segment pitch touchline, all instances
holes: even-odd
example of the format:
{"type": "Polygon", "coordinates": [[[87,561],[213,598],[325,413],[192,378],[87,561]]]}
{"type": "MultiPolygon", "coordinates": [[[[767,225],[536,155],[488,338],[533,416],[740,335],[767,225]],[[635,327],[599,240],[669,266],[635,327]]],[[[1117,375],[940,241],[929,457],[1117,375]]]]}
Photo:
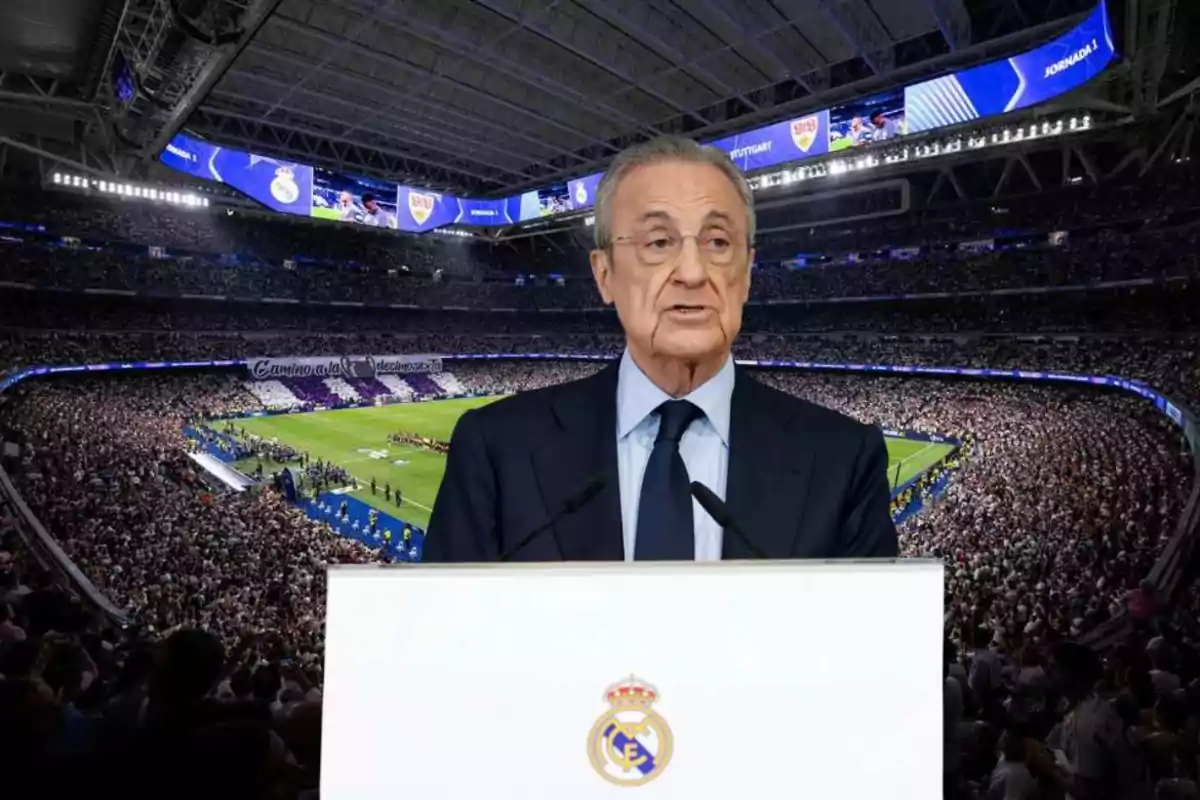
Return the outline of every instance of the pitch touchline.
{"type": "MultiPolygon", "coordinates": [[[[403,496],[403,502],[406,504],[410,504],[431,513],[433,509],[426,505],[412,499],[407,496],[403,496]]],[[[365,481],[357,475],[351,475],[360,485],[365,487],[370,485],[370,481],[365,481]]]]}
{"type": "Polygon", "coordinates": [[[929,449],[933,448],[937,443],[928,443],[927,445],[908,457],[904,458],[899,461],[899,465],[902,466],[910,460],[917,458],[929,449]]]}

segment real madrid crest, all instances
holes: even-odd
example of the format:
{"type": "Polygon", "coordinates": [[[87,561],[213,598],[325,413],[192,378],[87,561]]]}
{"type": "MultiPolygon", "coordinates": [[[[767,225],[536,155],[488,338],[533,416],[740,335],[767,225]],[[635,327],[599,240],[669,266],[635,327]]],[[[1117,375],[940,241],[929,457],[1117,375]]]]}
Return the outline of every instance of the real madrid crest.
{"type": "Polygon", "coordinates": [[[659,694],[653,686],[631,675],[628,680],[613,685],[605,691],[604,698],[611,708],[594,723],[588,738],[588,752],[593,767],[606,780],[621,786],[636,786],[645,784],[659,776],[669,764],[673,751],[673,737],[666,720],[651,708],[659,699],[659,694]]]}
{"type": "Polygon", "coordinates": [[[270,186],[270,191],[273,197],[282,204],[289,205],[299,200],[300,189],[295,180],[294,170],[287,166],[279,166],[275,172],[275,177],[270,186]]]}

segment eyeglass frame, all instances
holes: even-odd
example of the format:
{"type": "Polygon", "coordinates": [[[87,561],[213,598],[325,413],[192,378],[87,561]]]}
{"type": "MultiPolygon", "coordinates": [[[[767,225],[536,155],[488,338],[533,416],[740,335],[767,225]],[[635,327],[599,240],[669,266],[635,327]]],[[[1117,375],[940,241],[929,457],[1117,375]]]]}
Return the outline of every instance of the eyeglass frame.
{"type": "MultiPolygon", "coordinates": [[[[735,248],[741,247],[736,242],[744,242],[745,252],[749,253],[753,248],[753,243],[744,236],[736,232],[730,232],[731,246],[730,261],[723,263],[712,260],[702,244],[700,238],[706,234],[671,234],[678,237],[679,243],[677,251],[660,262],[648,262],[643,259],[640,247],[635,250],[635,256],[641,265],[655,267],[677,262],[683,251],[683,244],[688,239],[695,239],[698,253],[704,263],[720,267],[730,266],[736,259],[738,252],[735,248]]],[[[629,234],[613,236],[610,241],[610,247],[619,244],[630,244],[639,245],[639,237],[653,235],[649,233],[643,234],[629,234]]]]}

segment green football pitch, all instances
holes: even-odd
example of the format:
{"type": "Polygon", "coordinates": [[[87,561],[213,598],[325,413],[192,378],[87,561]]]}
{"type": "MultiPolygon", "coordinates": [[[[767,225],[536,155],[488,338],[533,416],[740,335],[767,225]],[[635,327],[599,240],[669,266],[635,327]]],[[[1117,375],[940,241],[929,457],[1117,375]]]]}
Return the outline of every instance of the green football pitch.
{"type": "MultiPolygon", "coordinates": [[[[309,453],[310,457],[340,465],[356,477],[361,487],[352,495],[425,529],[445,468],[445,456],[418,448],[389,442],[392,433],[407,433],[448,441],[457,419],[467,410],[492,402],[495,398],[471,398],[243,419],[234,421],[235,427],[309,453]],[[385,484],[402,490],[403,508],[398,510],[384,499],[385,484]],[[371,495],[370,480],[377,482],[378,494],[371,495]]],[[[889,481],[899,486],[939,461],[952,446],[889,437],[886,441],[889,455],[889,481]]]]}

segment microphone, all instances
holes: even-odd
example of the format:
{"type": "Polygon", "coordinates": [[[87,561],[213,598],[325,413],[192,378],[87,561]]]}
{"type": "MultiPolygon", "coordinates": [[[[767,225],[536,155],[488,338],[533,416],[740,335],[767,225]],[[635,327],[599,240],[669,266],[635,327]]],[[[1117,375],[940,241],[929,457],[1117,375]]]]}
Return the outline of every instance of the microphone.
{"type": "Polygon", "coordinates": [[[560,509],[545,522],[532,530],[518,542],[499,557],[499,562],[507,562],[535,539],[566,517],[576,513],[596,498],[606,487],[608,483],[608,476],[602,473],[593,476],[567,497],[560,509]]]}
{"type": "Polygon", "coordinates": [[[725,530],[733,533],[757,559],[767,560],[768,556],[756,545],[749,538],[733,520],[726,505],[718,496],[702,483],[694,481],[690,484],[691,494],[712,519],[725,530]]]}

